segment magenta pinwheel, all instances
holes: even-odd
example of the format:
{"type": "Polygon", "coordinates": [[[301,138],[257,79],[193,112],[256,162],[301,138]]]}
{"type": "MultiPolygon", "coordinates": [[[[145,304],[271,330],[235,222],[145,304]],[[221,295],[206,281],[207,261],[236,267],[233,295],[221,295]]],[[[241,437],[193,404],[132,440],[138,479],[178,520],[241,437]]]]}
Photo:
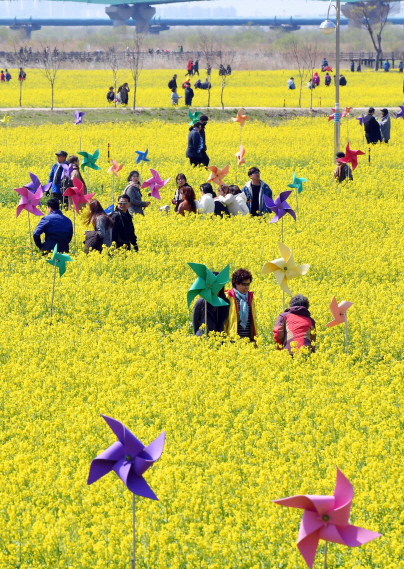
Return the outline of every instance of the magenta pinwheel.
{"type": "Polygon", "coordinates": [[[308,566],[312,568],[319,540],[354,547],[360,546],[382,535],[378,533],[349,524],[350,512],[354,494],[353,485],[337,467],[337,479],[333,496],[299,495],[272,501],[283,506],[297,508],[304,510],[299,531],[297,544],[300,552],[308,566]]]}
{"type": "Polygon", "coordinates": [[[43,194],[42,186],[39,187],[34,194],[26,187],[15,189],[16,192],[22,196],[16,210],[17,219],[23,209],[27,210],[28,212],[33,214],[37,216],[43,216],[44,214],[36,207],[40,204],[40,200],[43,194]]]}
{"type": "Polygon", "coordinates": [[[271,219],[270,223],[275,223],[288,213],[296,220],[296,214],[286,201],[292,192],[291,190],[280,193],[278,197],[273,200],[268,197],[269,196],[264,195],[264,200],[266,205],[275,215],[273,219],[271,219]]]}
{"type": "Polygon", "coordinates": [[[360,155],[364,155],[364,152],[360,150],[354,150],[350,149],[349,142],[348,142],[346,146],[345,154],[345,158],[337,158],[337,161],[341,163],[346,163],[344,164],[351,163],[352,165],[352,171],[353,169],[354,171],[358,164],[358,160],[357,156],[360,155]]]}
{"type": "Polygon", "coordinates": [[[69,187],[63,194],[64,197],[67,196],[71,197],[74,206],[77,213],[79,212],[78,204],[82,203],[86,203],[90,201],[94,195],[94,192],[90,194],[84,194],[84,185],[79,179],[75,178],[73,180],[73,187],[69,187]]]}
{"type": "Polygon", "coordinates": [[[29,171],[29,175],[31,179],[31,182],[30,182],[24,186],[29,189],[32,192],[36,192],[41,187],[44,194],[50,188],[52,184],[50,183],[49,183],[42,185],[38,177],[32,173],[30,172],[29,171]]]}
{"type": "Polygon", "coordinates": [[[114,443],[92,461],[87,484],[92,484],[113,470],[132,493],[136,495],[155,500],[159,500],[156,495],[147,483],[143,476],[147,469],[151,467],[160,457],[164,449],[165,437],[165,432],[163,432],[151,443],[146,448],[142,442],[133,435],[125,425],[119,421],[105,415],[101,415],[119,440],[114,443]]]}
{"type": "Polygon", "coordinates": [[[171,177],[163,181],[157,171],[153,169],[149,169],[153,177],[144,182],[141,187],[142,189],[148,187],[150,188],[150,192],[151,196],[159,200],[161,199],[160,195],[159,190],[167,184],[171,178],[171,177]]]}

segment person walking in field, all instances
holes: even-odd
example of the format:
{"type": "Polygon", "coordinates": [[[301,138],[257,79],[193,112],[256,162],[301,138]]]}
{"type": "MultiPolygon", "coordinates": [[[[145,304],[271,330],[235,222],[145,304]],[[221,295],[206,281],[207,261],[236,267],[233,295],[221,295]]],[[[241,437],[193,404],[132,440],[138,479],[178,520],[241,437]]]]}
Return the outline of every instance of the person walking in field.
{"type": "Polygon", "coordinates": [[[200,131],[200,134],[203,140],[203,147],[201,153],[201,158],[202,164],[206,167],[209,165],[210,159],[208,155],[207,154],[206,133],[205,129],[210,118],[206,115],[201,115],[200,118],[199,122],[201,123],[202,127],[200,131]]]}
{"type": "Polygon", "coordinates": [[[188,145],[186,153],[186,157],[189,159],[192,166],[199,166],[202,162],[202,157],[201,153],[203,148],[203,139],[200,133],[202,126],[199,121],[189,128],[188,145]]]}
{"type": "Polygon", "coordinates": [[[192,101],[194,97],[194,92],[189,82],[186,84],[185,91],[185,101],[184,101],[186,106],[192,106],[192,101]]]}
{"type": "Polygon", "coordinates": [[[130,202],[129,213],[133,215],[133,214],[137,214],[144,215],[144,209],[150,205],[151,201],[143,201],[141,190],[139,171],[131,171],[127,179],[128,183],[123,193],[124,195],[128,196],[130,202]]]}
{"type": "Polygon", "coordinates": [[[298,293],[291,298],[288,308],[278,316],[273,332],[275,342],[279,350],[287,349],[292,356],[295,351],[299,351],[303,347],[307,348],[310,352],[315,352],[316,330],[316,324],[309,311],[309,303],[308,298],[298,293]]]}
{"type": "Polygon", "coordinates": [[[9,82],[12,78],[11,74],[9,72],[7,68],[5,71],[5,78],[6,82],[9,82]]]}
{"type": "Polygon", "coordinates": [[[381,110],[382,114],[382,115],[378,122],[379,122],[380,130],[382,141],[386,143],[390,140],[391,122],[387,107],[381,110]]]}
{"type": "Polygon", "coordinates": [[[172,90],[178,88],[177,83],[177,74],[174,74],[172,78],[168,83],[168,88],[172,90]]]}
{"type": "Polygon", "coordinates": [[[233,273],[232,278],[232,288],[224,293],[229,303],[229,313],[225,325],[225,331],[227,335],[238,336],[241,338],[248,338],[252,343],[257,335],[257,324],[254,300],[253,297],[254,293],[250,291],[250,287],[252,280],[252,275],[250,271],[240,268],[233,273]]]}
{"type": "Polygon", "coordinates": [[[26,77],[26,74],[22,67],[20,67],[18,79],[20,81],[25,81],[26,77]]]}
{"type": "Polygon", "coordinates": [[[199,77],[199,61],[198,59],[196,60],[195,61],[193,65],[193,72],[194,76],[196,73],[199,77]]]}
{"type": "Polygon", "coordinates": [[[0,82],[4,83],[5,81],[5,77],[4,72],[5,71],[1,70],[0,77],[0,82]]]}
{"type": "Polygon", "coordinates": [[[130,251],[132,246],[137,253],[138,249],[138,245],[132,218],[128,210],[130,206],[130,200],[129,196],[124,194],[118,197],[118,204],[115,210],[110,216],[113,222],[112,235],[112,242],[115,243],[117,248],[126,248],[130,251]]]}
{"type": "Polygon", "coordinates": [[[61,183],[63,171],[62,164],[68,164],[67,160],[67,152],[61,150],[56,154],[57,158],[57,163],[53,165],[51,171],[49,175],[48,183],[52,183],[51,192],[51,197],[59,199],[60,202],[63,202],[63,198],[61,188],[61,183]]]}
{"type": "Polygon", "coordinates": [[[186,72],[185,76],[192,76],[193,64],[193,63],[192,59],[189,59],[187,63],[187,74],[186,72]]]}

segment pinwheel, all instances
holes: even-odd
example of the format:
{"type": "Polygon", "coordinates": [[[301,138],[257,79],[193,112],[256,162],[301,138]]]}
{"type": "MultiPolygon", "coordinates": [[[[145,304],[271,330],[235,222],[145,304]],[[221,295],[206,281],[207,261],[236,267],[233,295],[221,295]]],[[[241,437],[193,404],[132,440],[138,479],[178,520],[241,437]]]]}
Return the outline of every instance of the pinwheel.
{"type": "Polygon", "coordinates": [[[143,183],[141,187],[142,189],[148,187],[150,188],[150,195],[155,198],[159,200],[161,199],[160,195],[159,190],[167,184],[171,178],[171,177],[163,181],[157,171],[151,168],[150,170],[152,177],[147,180],[143,183]]]}
{"type": "Polygon", "coordinates": [[[76,110],[75,113],[75,125],[82,124],[83,118],[83,117],[86,113],[85,112],[81,112],[76,110]]]}
{"type": "Polygon", "coordinates": [[[271,219],[270,223],[275,223],[282,219],[282,242],[283,240],[283,218],[288,212],[296,221],[296,214],[286,201],[292,192],[291,190],[280,193],[278,197],[273,200],[268,197],[269,196],[264,195],[264,199],[266,206],[276,215],[271,219]]]}
{"type": "Polygon", "coordinates": [[[187,294],[188,309],[195,297],[199,295],[205,300],[205,335],[208,335],[207,320],[207,303],[208,303],[216,307],[229,305],[228,303],[217,296],[217,295],[230,279],[229,269],[230,265],[228,265],[217,275],[213,274],[205,265],[197,263],[188,263],[192,270],[196,273],[198,277],[189,290],[187,294]]]}
{"type": "Polygon", "coordinates": [[[221,185],[223,180],[227,175],[229,172],[229,165],[227,165],[222,169],[221,169],[215,166],[208,166],[208,168],[211,172],[211,173],[208,179],[208,182],[213,182],[218,185],[221,185]]]}
{"type": "Polygon", "coordinates": [[[242,127],[243,127],[246,120],[250,120],[250,119],[247,115],[243,115],[242,113],[242,109],[239,109],[239,110],[236,117],[231,119],[235,122],[238,122],[240,125],[240,137],[239,135],[240,141],[240,146],[241,144],[241,139],[242,127]]]}
{"type": "Polygon", "coordinates": [[[113,172],[112,173],[112,203],[114,203],[114,177],[118,177],[118,172],[123,168],[123,164],[119,165],[118,164],[115,160],[112,160],[112,166],[108,169],[107,173],[113,172]]]}
{"type": "Polygon", "coordinates": [[[87,484],[92,484],[113,470],[132,494],[133,528],[133,560],[132,567],[135,567],[136,550],[135,545],[136,541],[135,526],[135,495],[155,500],[159,500],[142,475],[161,457],[164,448],[165,438],[165,432],[163,432],[151,443],[147,447],[121,422],[105,415],[101,415],[116,436],[118,440],[94,459],[91,463],[87,484]]]}
{"type": "Polygon", "coordinates": [[[365,153],[360,150],[351,150],[348,142],[346,148],[345,153],[345,157],[343,158],[337,158],[337,161],[341,163],[346,163],[344,164],[351,163],[352,165],[352,171],[353,169],[354,171],[358,164],[358,161],[357,156],[360,155],[365,155],[363,154],[365,153]]]}
{"type": "Polygon", "coordinates": [[[51,305],[50,312],[50,317],[52,318],[55,286],[56,268],[60,269],[59,270],[59,274],[61,278],[66,271],[66,262],[71,262],[72,260],[70,256],[62,253],[58,253],[57,248],[57,244],[56,244],[53,251],[53,255],[51,260],[47,259],[46,262],[54,266],[53,284],[51,305]]]}
{"type": "Polygon", "coordinates": [[[1,121],[2,122],[5,124],[5,146],[7,146],[7,131],[8,123],[10,122],[11,118],[12,117],[8,115],[6,113],[1,121]]]}
{"type": "Polygon", "coordinates": [[[64,197],[71,197],[74,208],[73,210],[74,216],[74,229],[75,249],[77,249],[76,243],[75,222],[75,216],[76,210],[79,215],[79,209],[78,205],[81,203],[85,204],[89,202],[92,198],[94,196],[94,192],[90,194],[84,194],[84,186],[82,182],[77,178],[73,178],[73,186],[68,188],[63,194],[64,197]]]}
{"type": "Polygon", "coordinates": [[[289,280],[303,276],[308,272],[310,265],[306,264],[296,266],[291,249],[281,242],[278,242],[281,258],[272,261],[264,264],[262,271],[263,274],[273,273],[277,281],[283,292],[283,308],[284,306],[284,293],[291,295],[288,285],[289,280]]]}
{"type": "Polygon", "coordinates": [[[349,349],[348,336],[347,311],[351,307],[353,303],[346,301],[342,301],[339,305],[336,299],[334,296],[330,305],[330,310],[333,316],[333,320],[325,325],[328,327],[333,327],[340,324],[345,323],[346,352],[348,354],[349,349]]]}
{"type": "Polygon", "coordinates": [[[241,164],[245,164],[245,160],[244,158],[245,154],[245,150],[242,144],[240,147],[239,151],[235,154],[237,161],[237,165],[235,173],[235,180],[237,184],[237,175],[238,167],[242,166],[241,165],[241,164]]]}
{"type": "Polygon", "coordinates": [[[21,196],[20,202],[17,207],[16,214],[17,219],[23,209],[27,210],[28,220],[28,228],[29,232],[31,255],[31,259],[33,256],[33,247],[31,231],[30,217],[30,213],[37,216],[41,216],[45,215],[36,207],[40,204],[40,200],[43,194],[43,189],[41,185],[39,185],[35,193],[33,193],[26,187],[19,188],[14,190],[21,196]]]}
{"type": "Polygon", "coordinates": [[[87,152],[78,152],[78,154],[82,156],[83,160],[81,166],[82,170],[84,171],[87,166],[87,188],[89,188],[89,174],[90,168],[94,170],[101,170],[101,169],[96,163],[99,157],[99,149],[97,148],[93,155],[87,152]]]}
{"type": "MultiPolygon", "coordinates": [[[[42,184],[37,176],[30,172],[29,171],[29,175],[32,181],[25,185],[25,188],[29,189],[31,192],[35,192],[40,188],[42,189],[43,193],[46,193],[52,185],[51,183],[43,184],[42,184]]],[[[64,166],[62,163],[62,167],[64,166]]]]}
{"type": "Polygon", "coordinates": [[[198,111],[197,111],[193,113],[190,109],[188,114],[191,121],[189,124],[191,126],[199,122],[200,117],[202,114],[202,112],[198,111]]]}
{"type": "Polygon", "coordinates": [[[396,117],[397,119],[400,118],[404,119],[404,106],[400,106],[400,109],[402,109],[398,112],[396,117]]]}
{"type": "Polygon", "coordinates": [[[147,157],[148,153],[148,149],[147,148],[145,152],[139,151],[140,150],[135,151],[138,155],[136,160],[136,164],[142,163],[141,164],[141,170],[140,174],[141,180],[142,178],[142,174],[144,162],[146,162],[150,161],[147,157]]]}
{"type": "Polygon", "coordinates": [[[320,538],[325,541],[324,554],[324,568],[327,568],[327,543],[329,542],[354,547],[358,547],[382,536],[379,533],[349,524],[350,512],[354,494],[353,486],[345,475],[337,468],[336,484],[333,496],[299,495],[272,501],[280,505],[304,510],[299,531],[297,543],[300,552],[309,568],[312,569],[320,538]]]}
{"type": "Polygon", "coordinates": [[[303,183],[308,181],[304,178],[298,178],[296,175],[296,171],[293,176],[293,180],[291,184],[288,184],[288,187],[293,188],[295,189],[296,193],[296,207],[298,213],[298,207],[298,194],[300,194],[303,190],[303,183]]]}

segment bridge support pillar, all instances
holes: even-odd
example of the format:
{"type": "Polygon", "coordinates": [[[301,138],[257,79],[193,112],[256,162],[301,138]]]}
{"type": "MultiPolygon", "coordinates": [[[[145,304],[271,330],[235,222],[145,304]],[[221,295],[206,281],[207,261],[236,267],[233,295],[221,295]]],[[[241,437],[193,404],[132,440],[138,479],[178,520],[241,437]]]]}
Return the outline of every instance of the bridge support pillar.
{"type": "Polygon", "coordinates": [[[143,33],[148,32],[149,22],[154,16],[156,12],[155,8],[146,3],[140,3],[142,4],[129,5],[123,4],[114,6],[110,6],[105,9],[106,14],[113,20],[113,26],[116,27],[126,24],[127,19],[133,19],[136,23],[136,29],[138,33],[143,33]]]}

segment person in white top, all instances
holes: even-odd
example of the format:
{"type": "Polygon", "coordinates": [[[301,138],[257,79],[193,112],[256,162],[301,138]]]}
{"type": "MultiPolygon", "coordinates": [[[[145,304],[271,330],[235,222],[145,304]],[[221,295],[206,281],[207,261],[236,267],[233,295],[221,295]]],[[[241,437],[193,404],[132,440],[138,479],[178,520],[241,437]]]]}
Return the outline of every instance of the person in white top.
{"type": "Polygon", "coordinates": [[[171,101],[172,105],[178,105],[179,98],[182,98],[182,96],[179,96],[176,88],[173,88],[172,90],[171,97],[171,101]]]}
{"type": "Polygon", "coordinates": [[[228,185],[222,184],[218,191],[218,198],[221,203],[226,206],[231,216],[232,215],[238,215],[241,211],[238,203],[235,197],[230,191],[228,185]]]}
{"type": "Polygon", "coordinates": [[[235,198],[237,202],[240,209],[240,212],[243,216],[248,214],[249,210],[247,204],[247,197],[245,193],[241,192],[240,187],[236,185],[232,185],[228,188],[235,198]]]}
{"type": "Polygon", "coordinates": [[[196,202],[195,201],[198,213],[205,214],[213,214],[215,210],[214,199],[214,194],[213,189],[210,183],[205,183],[200,186],[201,194],[200,200],[196,202]]]}

